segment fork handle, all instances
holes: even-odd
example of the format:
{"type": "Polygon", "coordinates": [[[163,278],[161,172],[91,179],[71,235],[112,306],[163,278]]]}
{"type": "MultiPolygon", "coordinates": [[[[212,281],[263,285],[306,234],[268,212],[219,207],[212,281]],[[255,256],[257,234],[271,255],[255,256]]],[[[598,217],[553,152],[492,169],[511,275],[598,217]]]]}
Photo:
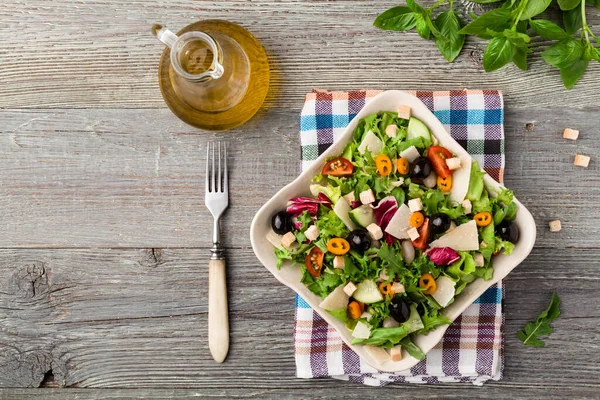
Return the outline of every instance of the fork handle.
{"type": "Polygon", "coordinates": [[[211,354],[216,362],[221,363],[225,360],[229,347],[229,333],[228,310],[225,263],[225,259],[209,259],[209,346],[211,354]]]}

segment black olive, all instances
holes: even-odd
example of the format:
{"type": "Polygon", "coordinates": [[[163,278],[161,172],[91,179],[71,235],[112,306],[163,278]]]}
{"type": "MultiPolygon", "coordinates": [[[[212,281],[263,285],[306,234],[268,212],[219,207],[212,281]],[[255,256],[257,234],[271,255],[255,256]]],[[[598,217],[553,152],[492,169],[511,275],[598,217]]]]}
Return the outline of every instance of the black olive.
{"type": "Polygon", "coordinates": [[[273,231],[278,234],[282,235],[292,230],[292,220],[291,216],[284,211],[280,211],[272,217],[271,223],[273,231]]]}
{"type": "Polygon", "coordinates": [[[404,299],[398,298],[394,298],[391,303],[389,307],[390,307],[390,314],[393,319],[400,323],[404,323],[409,319],[410,315],[410,308],[408,304],[404,299]]]}
{"type": "Polygon", "coordinates": [[[504,240],[512,243],[516,243],[519,238],[519,230],[517,226],[512,222],[508,222],[506,221],[496,226],[496,232],[499,237],[504,240]]]}
{"type": "Polygon", "coordinates": [[[412,164],[411,169],[411,173],[410,175],[411,179],[416,179],[417,181],[421,181],[425,179],[430,175],[432,171],[432,167],[430,162],[427,157],[418,157],[412,164]]]}
{"type": "Polygon", "coordinates": [[[450,228],[451,224],[451,220],[449,216],[442,213],[433,215],[429,220],[430,227],[432,234],[438,234],[446,232],[450,228]]]}
{"type": "Polygon", "coordinates": [[[371,245],[371,241],[370,237],[368,233],[365,229],[355,229],[348,235],[347,239],[352,249],[356,250],[360,252],[363,252],[369,249],[371,245]]]}

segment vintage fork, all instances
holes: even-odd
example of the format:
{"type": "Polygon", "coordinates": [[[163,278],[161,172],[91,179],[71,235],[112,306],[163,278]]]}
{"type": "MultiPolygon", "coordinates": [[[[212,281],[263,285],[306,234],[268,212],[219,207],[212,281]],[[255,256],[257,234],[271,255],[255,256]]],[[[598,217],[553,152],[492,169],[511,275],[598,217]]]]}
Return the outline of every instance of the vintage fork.
{"type": "Polygon", "coordinates": [[[228,184],[226,148],[225,143],[217,142],[215,151],[215,143],[209,143],[207,147],[205,205],[214,217],[213,238],[213,243],[209,265],[209,347],[214,360],[220,363],[226,358],[229,346],[229,335],[227,289],[226,284],[225,260],[220,242],[220,217],[228,206],[228,184]],[[215,152],[217,157],[215,161],[215,152]]]}

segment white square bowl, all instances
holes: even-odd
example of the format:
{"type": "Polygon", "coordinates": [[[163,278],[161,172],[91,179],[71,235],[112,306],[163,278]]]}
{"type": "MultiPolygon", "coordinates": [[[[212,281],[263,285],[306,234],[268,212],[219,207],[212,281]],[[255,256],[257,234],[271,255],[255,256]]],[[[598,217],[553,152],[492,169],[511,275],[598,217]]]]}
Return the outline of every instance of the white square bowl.
{"type": "MultiPolygon", "coordinates": [[[[299,268],[285,265],[280,269],[276,268],[276,259],[272,245],[265,237],[271,229],[270,224],[272,216],[278,211],[286,209],[287,200],[294,197],[310,195],[309,187],[314,176],[319,174],[326,158],[340,154],[347,143],[352,140],[354,131],[360,119],[371,114],[386,111],[396,112],[398,105],[410,105],[412,115],[424,122],[441,144],[462,159],[464,165],[472,160],[468,152],[452,138],[432,112],[417,97],[401,91],[392,90],[381,93],[370,100],[349,124],[340,138],[297,178],[278,192],[258,211],[253,220],[250,232],[252,247],[259,260],[278,280],[295,291],[325,320],[338,331],[344,342],[369,364],[380,371],[397,372],[411,368],[420,361],[405,353],[402,360],[397,362],[389,361],[380,364],[362,345],[352,345],[352,335],[343,322],[336,319],[319,306],[322,299],[313,293],[300,281],[301,273],[299,268]]],[[[512,254],[508,256],[503,254],[493,257],[494,274],[492,279],[488,281],[478,279],[469,284],[442,313],[453,321],[491,286],[504,278],[527,257],[534,245],[536,236],[535,222],[530,212],[515,198],[519,208],[515,222],[519,229],[520,237],[512,254]]],[[[426,353],[434,347],[442,338],[448,326],[444,324],[427,334],[414,337],[414,342],[426,353]]],[[[485,185],[497,189],[502,186],[487,174],[484,177],[485,185]]]]}

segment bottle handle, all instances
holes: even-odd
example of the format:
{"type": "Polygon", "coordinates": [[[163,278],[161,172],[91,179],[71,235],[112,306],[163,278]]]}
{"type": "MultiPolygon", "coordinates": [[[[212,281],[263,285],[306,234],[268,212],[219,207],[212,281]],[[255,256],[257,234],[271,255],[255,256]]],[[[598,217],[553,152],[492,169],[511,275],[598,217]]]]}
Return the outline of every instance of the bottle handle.
{"type": "Polygon", "coordinates": [[[175,42],[179,37],[174,33],[165,27],[158,24],[152,25],[152,32],[155,37],[169,48],[172,48],[175,42]]]}

